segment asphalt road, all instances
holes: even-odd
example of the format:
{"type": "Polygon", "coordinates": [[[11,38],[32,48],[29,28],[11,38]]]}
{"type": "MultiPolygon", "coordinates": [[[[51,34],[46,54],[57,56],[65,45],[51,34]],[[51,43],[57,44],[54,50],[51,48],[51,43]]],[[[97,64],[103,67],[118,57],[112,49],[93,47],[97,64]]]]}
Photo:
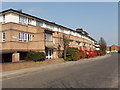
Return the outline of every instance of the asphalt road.
{"type": "Polygon", "coordinates": [[[103,59],[94,61],[92,62],[74,65],[61,68],[53,69],[53,70],[33,72],[34,73],[25,74],[25,75],[13,78],[6,79],[2,81],[3,88],[118,88],[118,54],[111,54],[111,56],[103,59]]]}

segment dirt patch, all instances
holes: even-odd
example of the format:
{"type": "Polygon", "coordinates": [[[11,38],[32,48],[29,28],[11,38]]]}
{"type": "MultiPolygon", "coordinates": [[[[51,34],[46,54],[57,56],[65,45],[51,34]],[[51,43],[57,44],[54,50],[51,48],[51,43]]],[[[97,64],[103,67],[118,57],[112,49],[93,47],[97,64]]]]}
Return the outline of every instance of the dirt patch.
{"type": "Polygon", "coordinates": [[[22,69],[26,68],[37,67],[50,64],[62,63],[63,61],[63,59],[57,59],[53,60],[48,60],[36,62],[32,61],[26,61],[14,63],[6,63],[2,64],[2,72],[4,72],[9,71],[22,69]]]}

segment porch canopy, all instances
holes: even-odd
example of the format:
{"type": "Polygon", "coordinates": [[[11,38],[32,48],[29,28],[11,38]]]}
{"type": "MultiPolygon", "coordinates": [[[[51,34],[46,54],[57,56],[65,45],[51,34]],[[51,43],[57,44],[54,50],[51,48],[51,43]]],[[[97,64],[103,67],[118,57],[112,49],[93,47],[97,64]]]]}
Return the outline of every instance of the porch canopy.
{"type": "Polygon", "coordinates": [[[52,46],[45,46],[46,49],[56,49],[52,46]]]}
{"type": "Polygon", "coordinates": [[[54,31],[46,29],[45,32],[46,33],[50,33],[50,34],[54,33],[54,31]]]}

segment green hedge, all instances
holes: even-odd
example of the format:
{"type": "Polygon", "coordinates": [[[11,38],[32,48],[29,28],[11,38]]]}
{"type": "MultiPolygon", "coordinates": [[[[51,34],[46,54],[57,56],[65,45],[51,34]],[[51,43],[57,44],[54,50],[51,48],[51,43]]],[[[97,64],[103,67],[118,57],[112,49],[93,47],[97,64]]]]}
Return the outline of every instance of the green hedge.
{"type": "Polygon", "coordinates": [[[100,53],[104,55],[106,54],[106,51],[99,50],[100,53]]]}
{"type": "Polygon", "coordinates": [[[66,60],[69,61],[76,61],[78,59],[78,55],[79,51],[78,48],[70,47],[69,46],[66,50],[66,60]]]}
{"type": "Polygon", "coordinates": [[[40,61],[45,60],[45,53],[43,52],[31,51],[29,51],[27,55],[26,60],[33,60],[38,61],[36,60],[40,61]]]}

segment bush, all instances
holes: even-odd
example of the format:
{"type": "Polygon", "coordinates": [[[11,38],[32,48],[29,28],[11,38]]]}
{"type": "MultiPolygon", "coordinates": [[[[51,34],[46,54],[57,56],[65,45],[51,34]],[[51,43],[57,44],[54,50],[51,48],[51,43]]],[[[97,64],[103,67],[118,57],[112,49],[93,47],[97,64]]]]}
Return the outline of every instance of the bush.
{"type": "Polygon", "coordinates": [[[86,52],[79,52],[78,57],[78,59],[81,59],[86,57],[87,59],[87,55],[86,52]]]}
{"type": "Polygon", "coordinates": [[[78,48],[70,47],[69,46],[66,50],[66,60],[69,61],[76,61],[78,59],[78,55],[79,51],[78,48]]]}
{"type": "Polygon", "coordinates": [[[30,51],[29,51],[27,55],[26,60],[31,60],[40,61],[45,60],[45,53],[43,52],[30,51]]]}
{"type": "Polygon", "coordinates": [[[99,52],[103,55],[107,54],[106,53],[106,51],[99,50],[99,52]]]}

